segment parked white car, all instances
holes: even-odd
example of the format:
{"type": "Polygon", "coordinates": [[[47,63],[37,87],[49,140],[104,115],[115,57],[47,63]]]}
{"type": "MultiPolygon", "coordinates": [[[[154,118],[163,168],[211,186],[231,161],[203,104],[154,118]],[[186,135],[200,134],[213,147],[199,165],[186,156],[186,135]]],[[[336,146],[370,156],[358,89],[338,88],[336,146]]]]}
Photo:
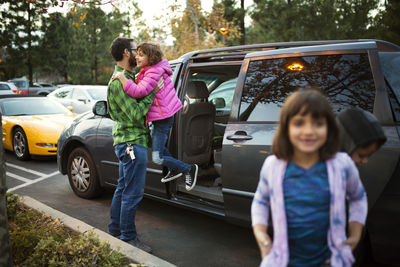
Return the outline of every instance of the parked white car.
{"type": "Polygon", "coordinates": [[[19,91],[17,87],[12,83],[8,82],[0,82],[0,95],[17,94],[19,91]]]}
{"type": "Polygon", "coordinates": [[[56,100],[75,113],[82,113],[91,110],[95,102],[99,100],[106,100],[107,96],[107,86],[93,85],[73,85],[69,86],[65,86],[57,89],[46,96],[56,100]]]}

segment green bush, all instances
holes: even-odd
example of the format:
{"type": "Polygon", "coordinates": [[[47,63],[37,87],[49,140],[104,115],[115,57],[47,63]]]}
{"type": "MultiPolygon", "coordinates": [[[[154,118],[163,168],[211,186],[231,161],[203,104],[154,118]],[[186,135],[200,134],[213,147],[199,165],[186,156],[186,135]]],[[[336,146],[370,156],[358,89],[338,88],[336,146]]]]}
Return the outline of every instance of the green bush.
{"type": "Polygon", "coordinates": [[[7,206],[9,225],[9,231],[14,263],[15,266],[116,266],[129,266],[129,261],[121,254],[111,249],[109,244],[105,242],[101,242],[93,231],[85,235],[73,231],[64,226],[59,220],[55,220],[29,208],[21,204],[20,200],[18,195],[7,193],[7,206]]]}

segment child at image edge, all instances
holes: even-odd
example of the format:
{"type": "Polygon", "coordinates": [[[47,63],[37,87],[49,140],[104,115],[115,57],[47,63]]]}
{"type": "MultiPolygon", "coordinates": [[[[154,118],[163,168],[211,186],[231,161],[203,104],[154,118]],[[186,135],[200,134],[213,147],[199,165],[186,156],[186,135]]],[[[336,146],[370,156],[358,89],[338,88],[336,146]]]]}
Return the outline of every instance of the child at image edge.
{"type": "Polygon", "coordinates": [[[166,146],[169,132],[172,127],[174,120],[173,115],[182,108],[182,104],[177,96],[173,83],[169,76],[172,75],[172,70],[167,60],[162,60],[162,51],[158,45],[149,43],[142,43],[137,47],[136,64],[141,69],[137,77],[136,83],[126,78],[123,72],[114,75],[113,79],[118,78],[121,82],[123,86],[123,90],[130,96],[134,98],[141,98],[149,94],[155,88],[161,76],[164,80],[164,87],[157,92],[154,98],[152,105],[147,114],[147,120],[152,123],[154,127],[152,133],[152,159],[154,163],[167,167],[169,171],[167,175],[160,181],[167,182],[179,177],[185,173],[185,178],[186,190],[191,190],[195,186],[197,177],[198,167],[196,164],[190,165],[183,162],[172,157],[166,146]]]}
{"type": "Polygon", "coordinates": [[[329,102],[318,90],[301,90],[289,96],[285,102],[281,111],[279,127],[275,135],[272,150],[274,155],[267,157],[261,170],[259,183],[252,203],[251,212],[253,231],[262,256],[261,266],[351,266],[354,261],[352,251],[359,242],[367,214],[367,198],[356,167],[354,163],[346,153],[338,152],[340,146],[339,134],[334,115],[329,102]],[[267,233],[269,210],[271,206],[273,229],[273,242],[267,233]],[[349,204],[348,237],[346,237],[346,198],[349,204]]]}

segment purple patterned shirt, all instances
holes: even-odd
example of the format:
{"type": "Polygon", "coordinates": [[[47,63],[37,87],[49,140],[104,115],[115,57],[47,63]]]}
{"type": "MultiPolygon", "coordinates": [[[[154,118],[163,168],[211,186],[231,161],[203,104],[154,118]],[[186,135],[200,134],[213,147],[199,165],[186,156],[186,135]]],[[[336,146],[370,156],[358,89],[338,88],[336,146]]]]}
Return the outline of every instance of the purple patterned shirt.
{"type": "MultiPolygon", "coordinates": [[[[351,266],[354,261],[354,258],[350,246],[342,243],[347,239],[346,232],[346,199],[348,200],[349,206],[349,222],[353,221],[365,224],[367,213],[367,199],[365,191],[359,176],[358,170],[351,158],[345,153],[337,153],[330,159],[326,161],[331,198],[330,207],[330,224],[328,232],[328,245],[331,251],[331,265],[336,267],[347,266],[351,266]]],[[[274,226],[274,237],[272,249],[268,255],[263,258],[260,266],[286,266],[288,263],[289,255],[287,231],[287,224],[284,204],[283,189],[283,180],[287,164],[287,162],[279,159],[272,155],[266,159],[261,170],[259,183],[251,206],[252,225],[268,225],[269,206],[271,207],[272,221],[274,226]]]]}

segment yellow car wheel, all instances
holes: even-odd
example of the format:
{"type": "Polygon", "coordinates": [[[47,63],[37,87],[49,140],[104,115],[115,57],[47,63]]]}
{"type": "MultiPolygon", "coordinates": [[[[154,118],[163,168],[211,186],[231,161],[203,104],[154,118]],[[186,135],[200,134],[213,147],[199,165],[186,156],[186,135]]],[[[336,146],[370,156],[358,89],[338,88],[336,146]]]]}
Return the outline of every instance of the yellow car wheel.
{"type": "Polygon", "coordinates": [[[23,129],[19,127],[18,127],[13,130],[13,147],[14,153],[19,160],[26,160],[30,159],[30,155],[28,145],[28,141],[25,133],[23,129]]]}

